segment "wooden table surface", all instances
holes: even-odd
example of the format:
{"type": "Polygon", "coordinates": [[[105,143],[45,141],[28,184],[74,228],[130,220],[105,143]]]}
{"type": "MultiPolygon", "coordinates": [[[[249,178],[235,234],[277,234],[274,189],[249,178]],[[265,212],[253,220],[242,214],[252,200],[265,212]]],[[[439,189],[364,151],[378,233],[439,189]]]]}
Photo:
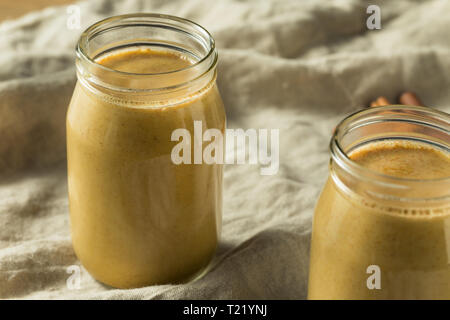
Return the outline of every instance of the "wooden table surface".
{"type": "Polygon", "coordinates": [[[0,0],[0,21],[17,18],[27,13],[37,10],[44,9],[45,7],[59,5],[64,5],[75,2],[75,0],[0,0]]]}

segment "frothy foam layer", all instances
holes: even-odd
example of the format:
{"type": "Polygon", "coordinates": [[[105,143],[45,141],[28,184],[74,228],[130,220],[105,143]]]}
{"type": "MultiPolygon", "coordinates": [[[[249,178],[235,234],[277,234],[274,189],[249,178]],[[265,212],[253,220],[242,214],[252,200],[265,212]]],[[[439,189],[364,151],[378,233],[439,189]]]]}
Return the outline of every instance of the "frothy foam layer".
{"type": "Polygon", "coordinates": [[[353,151],[349,154],[349,158],[361,165],[373,171],[395,177],[413,179],[440,179],[450,177],[450,154],[446,152],[422,143],[404,140],[391,140],[389,141],[380,141],[371,143],[363,146],[353,151]]]}
{"type": "MultiPolygon", "coordinates": [[[[372,171],[393,177],[420,180],[444,179],[450,177],[450,153],[423,143],[406,140],[387,140],[369,143],[354,150],[348,154],[350,159],[372,171]]],[[[416,207],[411,203],[405,202],[404,205],[390,205],[383,201],[375,201],[370,198],[358,197],[357,201],[364,206],[390,214],[415,217],[426,216],[438,216],[450,214],[450,203],[443,203],[427,206],[416,207]]],[[[406,191],[404,195],[394,195],[403,198],[415,197],[432,198],[436,193],[434,189],[425,186],[422,190],[406,191]],[[415,194],[416,191],[421,193],[419,195],[415,194]]],[[[369,189],[363,184],[356,187],[358,189],[369,189]]]]}
{"type": "Polygon", "coordinates": [[[162,50],[158,50],[147,48],[133,48],[135,49],[123,50],[119,50],[109,54],[99,57],[96,62],[111,69],[123,72],[141,74],[153,74],[171,72],[177,71],[193,65],[194,61],[185,55],[174,51],[162,50]]]}
{"type": "MultiPolygon", "coordinates": [[[[138,96],[126,95],[120,93],[108,91],[106,95],[100,90],[95,94],[99,97],[111,104],[129,107],[146,108],[158,108],[179,105],[183,103],[200,97],[206,93],[214,84],[214,82],[198,82],[193,85],[185,85],[198,76],[194,65],[198,62],[194,57],[175,50],[152,48],[141,46],[137,46],[124,49],[118,49],[98,56],[95,61],[99,64],[113,70],[133,74],[130,76],[119,76],[109,79],[110,74],[99,69],[98,74],[102,81],[115,87],[128,89],[147,90],[160,90],[158,94],[149,99],[143,94],[138,96]],[[175,90],[171,90],[175,87],[179,87],[175,90]]],[[[209,81],[209,77],[204,79],[209,81]]]]}

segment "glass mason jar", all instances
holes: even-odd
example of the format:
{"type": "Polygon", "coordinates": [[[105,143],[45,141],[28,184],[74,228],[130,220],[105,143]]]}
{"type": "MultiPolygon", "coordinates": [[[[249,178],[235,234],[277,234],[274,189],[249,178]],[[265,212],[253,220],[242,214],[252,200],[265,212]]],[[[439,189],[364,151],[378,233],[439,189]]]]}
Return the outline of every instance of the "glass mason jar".
{"type": "Polygon", "coordinates": [[[423,144],[438,149],[448,156],[450,151],[450,114],[423,107],[388,106],[367,109],[353,114],[343,120],[336,129],[330,143],[331,156],[329,177],[318,201],[314,216],[310,258],[310,267],[308,299],[450,299],[450,177],[434,179],[413,179],[396,177],[375,172],[350,159],[348,155],[354,150],[374,142],[399,140],[423,144]]]}
{"type": "Polygon", "coordinates": [[[199,121],[202,131],[213,128],[224,134],[226,121],[223,104],[216,85],[216,65],[218,57],[213,38],[204,28],[190,21],[176,17],[156,14],[132,14],[109,18],[92,25],[81,35],[76,50],[77,82],[68,111],[66,124],[67,132],[68,184],[72,241],[75,252],[86,269],[98,280],[113,287],[130,288],[156,284],[184,282],[196,278],[203,272],[215,253],[221,227],[223,165],[219,162],[210,164],[193,162],[174,163],[171,156],[174,148],[179,142],[173,141],[172,134],[177,129],[183,129],[191,135],[193,142],[186,141],[190,150],[197,140],[203,148],[202,137],[194,135],[194,121],[199,121]],[[127,52],[134,58],[142,52],[152,52],[160,56],[181,57],[193,62],[188,66],[152,73],[128,72],[98,63],[116,54],[127,52]]]}

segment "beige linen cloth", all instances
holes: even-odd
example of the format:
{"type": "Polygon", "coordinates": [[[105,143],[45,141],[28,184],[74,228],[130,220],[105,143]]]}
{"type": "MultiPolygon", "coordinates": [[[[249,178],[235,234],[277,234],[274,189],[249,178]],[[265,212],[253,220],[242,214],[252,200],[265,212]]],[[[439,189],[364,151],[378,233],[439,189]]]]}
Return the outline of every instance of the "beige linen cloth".
{"type": "Polygon", "coordinates": [[[202,0],[158,1],[119,0],[80,2],[81,29],[67,28],[67,7],[49,8],[0,25],[0,298],[61,299],[301,299],[306,297],[310,238],[313,209],[328,172],[328,144],[333,127],[343,116],[360,108],[378,95],[386,95],[392,102],[403,89],[416,91],[427,105],[450,112],[450,0],[421,1],[403,0],[377,2],[381,7],[381,30],[368,30],[366,26],[368,1],[327,1],[272,1],[202,0]],[[223,230],[219,251],[211,271],[198,281],[189,284],[154,286],[131,290],[117,290],[98,283],[82,267],[80,288],[70,290],[66,284],[69,266],[80,264],[71,247],[65,165],[65,113],[76,79],[74,67],[74,46],[82,30],[92,23],[109,16],[133,12],[151,12],[171,14],[192,19],[212,31],[219,48],[218,82],[226,107],[230,128],[280,128],[280,168],[276,175],[260,176],[258,165],[227,165],[225,171],[223,230]]]}

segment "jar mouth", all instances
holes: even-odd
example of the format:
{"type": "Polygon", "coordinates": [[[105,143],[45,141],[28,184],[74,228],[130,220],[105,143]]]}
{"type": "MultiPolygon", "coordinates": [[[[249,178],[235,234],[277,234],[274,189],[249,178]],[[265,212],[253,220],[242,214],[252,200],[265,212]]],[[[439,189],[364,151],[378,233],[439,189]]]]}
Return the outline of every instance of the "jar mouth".
{"type": "Polygon", "coordinates": [[[423,179],[393,176],[372,170],[352,160],[348,155],[352,151],[363,145],[376,141],[385,140],[405,140],[425,143],[446,152],[450,152],[450,114],[427,107],[422,107],[398,105],[390,105],[392,106],[374,107],[354,112],[342,120],[336,128],[330,142],[330,149],[332,161],[349,175],[355,176],[360,180],[364,180],[369,184],[376,185],[389,191],[396,190],[414,189],[419,190],[431,185],[435,190],[437,186],[443,186],[441,197],[447,197],[450,183],[450,177],[423,179]]]}
{"type": "Polygon", "coordinates": [[[170,15],[151,13],[136,13],[115,16],[104,19],[91,25],[82,33],[76,46],[77,70],[82,74],[87,74],[110,79],[107,84],[101,79],[96,79],[97,84],[121,91],[144,91],[160,89],[166,89],[170,86],[153,87],[139,86],[135,88],[121,88],[122,79],[133,79],[134,83],[141,81],[150,80],[155,84],[159,82],[164,84],[164,79],[177,76],[187,80],[169,87],[176,87],[196,80],[215,68],[218,57],[214,39],[206,29],[191,20],[170,15]],[[192,64],[182,68],[154,73],[139,73],[117,70],[101,64],[96,61],[99,56],[107,52],[134,46],[151,46],[157,44],[161,47],[173,48],[189,54],[194,57],[192,64]],[[112,41],[114,33],[118,34],[119,30],[124,30],[114,45],[112,41]],[[175,37],[175,41],[165,43],[166,37],[175,37]]]}

